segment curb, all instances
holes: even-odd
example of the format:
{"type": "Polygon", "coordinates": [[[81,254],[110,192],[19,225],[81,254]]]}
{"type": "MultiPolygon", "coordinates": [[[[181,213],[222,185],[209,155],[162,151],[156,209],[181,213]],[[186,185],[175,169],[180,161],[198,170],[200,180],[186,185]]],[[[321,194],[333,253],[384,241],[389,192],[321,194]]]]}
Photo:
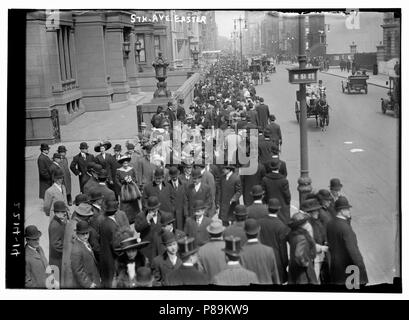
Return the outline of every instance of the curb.
{"type": "MultiPolygon", "coordinates": [[[[327,72],[321,71],[321,73],[334,76],[345,79],[347,79],[347,77],[331,73],[327,72]]],[[[369,81],[366,82],[370,85],[371,85],[383,88],[388,89],[388,87],[384,85],[380,85],[369,81]]]]}

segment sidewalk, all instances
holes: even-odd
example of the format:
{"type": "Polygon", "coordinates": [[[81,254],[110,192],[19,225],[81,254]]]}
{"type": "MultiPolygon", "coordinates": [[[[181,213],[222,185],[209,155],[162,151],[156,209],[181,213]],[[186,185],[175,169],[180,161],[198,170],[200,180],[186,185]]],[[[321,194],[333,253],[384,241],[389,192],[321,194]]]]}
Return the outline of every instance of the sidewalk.
{"type": "MultiPolygon", "coordinates": [[[[368,84],[374,85],[379,87],[388,88],[387,84],[386,86],[386,81],[389,81],[389,76],[387,75],[382,74],[374,75],[370,73],[369,74],[369,78],[367,81],[368,84]]],[[[352,73],[347,73],[347,71],[345,71],[341,72],[340,68],[336,67],[337,68],[331,68],[327,71],[321,71],[321,73],[326,74],[333,75],[342,78],[346,79],[352,73]]]]}
{"type": "MultiPolygon", "coordinates": [[[[73,156],[73,153],[78,153],[78,147],[80,142],[85,141],[91,146],[102,139],[106,139],[110,141],[114,144],[119,143],[123,145],[126,140],[130,140],[137,135],[136,122],[137,124],[136,109],[136,105],[150,101],[154,94],[150,92],[144,92],[137,95],[132,95],[128,104],[119,104],[115,106],[110,110],[104,111],[86,112],[67,125],[62,125],[60,128],[62,137],[61,142],[50,146],[50,155],[56,152],[58,145],[65,145],[68,151],[67,157],[73,156]]],[[[26,146],[26,160],[32,160],[38,158],[39,146],[26,146]]]]}

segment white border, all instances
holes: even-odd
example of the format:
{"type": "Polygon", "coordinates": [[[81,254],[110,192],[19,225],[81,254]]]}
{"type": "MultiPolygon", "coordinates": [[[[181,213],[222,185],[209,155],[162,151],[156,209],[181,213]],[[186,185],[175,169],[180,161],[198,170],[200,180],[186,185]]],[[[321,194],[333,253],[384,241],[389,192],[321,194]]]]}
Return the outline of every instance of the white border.
{"type": "MultiPolygon", "coordinates": [[[[364,294],[342,293],[298,293],[276,292],[236,292],[214,291],[203,292],[189,291],[93,291],[91,296],[90,291],[79,291],[5,290],[5,234],[6,154],[5,150],[0,155],[0,211],[2,215],[2,233],[0,237],[0,299],[83,299],[96,299],[100,300],[109,299],[122,299],[155,300],[162,299],[183,300],[187,299],[202,300],[220,300],[228,298],[232,300],[307,299],[369,299],[373,300],[386,299],[408,299],[408,281],[403,283],[403,295],[389,294],[364,294]]],[[[124,0],[119,2],[101,1],[97,3],[74,0],[70,1],[70,6],[67,6],[67,2],[58,4],[54,1],[36,0],[38,1],[2,1],[0,15],[0,51],[1,89],[0,145],[6,147],[7,69],[7,48],[8,8],[47,8],[54,9],[73,8],[77,9],[100,8],[128,8],[149,9],[153,7],[158,8],[181,8],[226,9],[227,5],[221,5],[219,1],[213,0],[192,4],[192,1],[167,1],[145,2],[124,0]]],[[[336,8],[344,8],[348,6],[352,8],[383,8],[387,5],[391,8],[402,8],[402,57],[408,57],[408,46],[405,35],[407,39],[408,2],[391,0],[387,2],[383,1],[359,2],[355,1],[310,1],[306,2],[289,0],[285,2],[285,8],[336,8]]],[[[273,1],[247,0],[237,0],[228,4],[229,9],[249,8],[251,2],[251,8],[270,8],[274,6],[273,1]]],[[[407,148],[402,145],[402,195],[407,194],[407,185],[408,169],[404,162],[407,158],[407,148]]],[[[408,242],[408,220],[403,212],[402,245],[403,243],[403,254],[406,248],[404,244],[408,242]]],[[[404,81],[409,72],[405,58],[402,65],[404,81]]],[[[402,211],[405,212],[408,207],[408,198],[402,197],[402,211]]],[[[407,123],[407,113],[404,106],[402,113],[402,124],[407,123]]],[[[407,135],[406,126],[402,127],[402,141],[406,141],[407,135]]],[[[403,267],[408,267],[407,253],[403,258],[403,267]]],[[[402,268],[403,279],[407,279],[408,273],[402,268]]],[[[406,102],[406,92],[402,90],[402,100],[406,102]]],[[[10,168],[9,173],[19,168],[10,168]]]]}

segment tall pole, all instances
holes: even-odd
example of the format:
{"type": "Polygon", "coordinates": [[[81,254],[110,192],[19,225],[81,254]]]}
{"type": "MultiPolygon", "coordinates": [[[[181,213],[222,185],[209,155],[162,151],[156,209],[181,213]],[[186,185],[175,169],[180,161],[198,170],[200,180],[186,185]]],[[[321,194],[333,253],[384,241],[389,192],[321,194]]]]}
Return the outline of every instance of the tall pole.
{"type": "Polygon", "coordinates": [[[243,72],[243,68],[242,63],[243,63],[242,50],[242,34],[241,23],[243,19],[240,16],[239,20],[240,36],[240,64],[241,72],[243,72]]]}
{"type": "MultiPolygon", "coordinates": [[[[312,192],[311,180],[309,176],[308,163],[308,153],[307,120],[306,92],[306,84],[300,84],[300,152],[301,166],[300,173],[300,177],[298,180],[298,184],[299,198],[300,204],[302,203],[308,193],[312,192]]],[[[298,18],[299,24],[299,53],[298,58],[299,64],[299,68],[302,69],[306,68],[307,61],[305,53],[305,33],[304,20],[305,18],[301,13],[298,18]]]]}

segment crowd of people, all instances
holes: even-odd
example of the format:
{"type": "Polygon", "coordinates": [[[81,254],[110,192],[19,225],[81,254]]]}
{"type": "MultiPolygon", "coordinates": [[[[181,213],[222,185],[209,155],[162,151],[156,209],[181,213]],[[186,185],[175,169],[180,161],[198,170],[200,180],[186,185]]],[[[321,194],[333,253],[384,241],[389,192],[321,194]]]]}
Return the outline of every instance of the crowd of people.
{"type": "MultiPolygon", "coordinates": [[[[144,123],[136,143],[126,142],[126,153],[120,144],[113,146],[114,154],[107,152],[113,147],[109,141],[101,141],[94,146],[95,155],[90,154],[87,142],[80,143],[80,151],[68,165],[65,146],[58,146],[58,152],[49,158],[49,146],[43,143],[38,161],[40,185],[39,197],[44,200],[44,212],[49,218],[49,257],[45,256],[38,240],[42,235],[35,224],[25,228],[26,247],[26,288],[45,288],[47,265],[57,266],[60,271],[58,281],[60,288],[129,288],[159,286],[198,285],[303,284],[345,284],[348,265],[355,265],[359,268],[361,284],[368,283],[365,267],[351,223],[351,206],[341,191],[342,185],[339,179],[331,178],[329,188],[307,195],[296,214],[290,215],[291,196],[285,161],[279,157],[283,140],[280,127],[263,98],[258,96],[249,72],[239,73],[239,64],[231,57],[226,57],[211,66],[194,90],[194,101],[186,113],[181,99],[176,106],[171,102],[152,117],[152,130],[147,130],[144,123]],[[240,175],[240,165],[227,161],[223,164],[214,164],[207,161],[197,161],[197,148],[193,147],[180,155],[181,164],[176,164],[153,152],[158,143],[166,143],[163,137],[167,132],[172,140],[172,127],[175,120],[196,131],[182,141],[185,146],[193,143],[195,134],[203,135],[204,142],[206,129],[232,129],[234,134],[256,128],[258,135],[258,159],[257,172],[252,175],[240,175]],[[71,174],[79,177],[80,194],[72,197],[71,174]]],[[[208,160],[210,156],[200,149],[202,159],[208,160]]]]}

